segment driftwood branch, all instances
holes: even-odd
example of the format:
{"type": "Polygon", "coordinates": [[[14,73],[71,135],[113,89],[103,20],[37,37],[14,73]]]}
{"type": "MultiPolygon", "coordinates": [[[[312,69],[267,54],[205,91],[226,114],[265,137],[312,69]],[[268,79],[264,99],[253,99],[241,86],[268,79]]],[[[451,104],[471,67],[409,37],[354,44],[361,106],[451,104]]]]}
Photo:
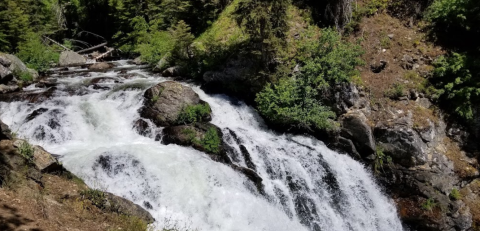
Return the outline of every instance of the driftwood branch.
{"type": "Polygon", "coordinates": [[[107,43],[106,42],[89,48],[87,48],[76,52],[78,53],[82,53],[90,51],[103,47],[107,45],[107,43]]]}
{"type": "Polygon", "coordinates": [[[48,39],[50,41],[66,50],[70,51],[72,50],[68,48],[57,42],[52,39],[48,38],[50,37],[44,36],[44,38],[48,39]]]}
{"type": "Polygon", "coordinates": [[[115,50],[114,48],[108,48],[110,49],[106,52],[94,58],[96,60],[100,59],[104,57],[115,50]]]}

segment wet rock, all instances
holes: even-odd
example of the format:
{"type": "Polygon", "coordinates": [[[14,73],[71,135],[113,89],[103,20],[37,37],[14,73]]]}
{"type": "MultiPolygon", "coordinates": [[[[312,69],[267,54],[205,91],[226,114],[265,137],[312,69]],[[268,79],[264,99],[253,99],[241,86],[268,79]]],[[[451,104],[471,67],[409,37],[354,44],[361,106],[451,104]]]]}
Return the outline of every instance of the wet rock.
{"type": "Polygon", "coordinates": [[[4,65],[0,65],[0,83],[6,83],[13,79],[13,73],[8,68],[3,66],[4,65]]]}
{"type": "Polygon", "coordinates": [[[89,66],[88,69],[94,71],[104,71],[110,69],[114,67],[114,65],[110,63],[100,62],[98,63],[96,63],[89,66]]]}
{"type": "Polygon", "coordinates": [[[86,58],[81,55],[75,52],[71,51],[64,51],[60,54],[59,65],[62,66],[78,66],[86,64],[86,58]]]}
{"type": "Polygon", "coordinates": [[[341,116],[340,120],[340,124],[342,125],[341,135],[346,138],[352,140],[355,145],[356,149],[360,152],[362,156],[367,156],[375,152],[375,142],[373,137],[373,133],[364,114],[358,110],[353,110],[341,116]]]}
{"type": "Polygon", "coordinates": [[[142,61],[141,57],[139,57],[135,58],[132,62],[133,64],[138,65],[146,64],[146,62],[142,61]]]}
{"type": "Polygon", "coordinates": [[[196,123],[192,125],[184,125],[168,127],[163,130],[164,137],[163,135],[162,143],[167,145],[170,144],[175,144],[185,146],[191,146],[196,149],[211,154],[223,154],[224,151],[221,144],[219,144],[218,150],[216,153],[209,151],[207,151],[200,141],[204,139],[206,134],[209,129],[215,129],[219,138],[223,137],[222,133],[220,129],[214,125],[209,123],[196,123]]]}
{"type": "Polygon", "coordinates": [[[377,62],[372,63],[370,66],[372,72],[375,73],[379,73],[383,71],[386,67],[388,62],[384,60],[380,60],[377,64],[377,62]]]}
{"type": "Polygon", "coordinates": [[[146,137],[150,137],[152,135],[152,131],[149,125],[146,121],[142,119],[138,119],[134,124],[133,128],[134,128],[137,133],[141,135],[146,137]]]}
{"type": "Polygon", "coordinates": [[[46,100],[51,98],[54,94],[56,89],[55,86],[44,91],[26,92],[16,92],[5,94],[0,94],[0,101],[4,102],[21,101],[27,101],[31,103],[40,103],[46,100]]]}
{"type": "Polygon", "coordinates": [[[262,183],[263,179],[253,170],[232,164],[230,167],[239,172],[242,173],[250,180],[256,185],[258,191],[262,193],[263,191],[263,185],[262,183]]]}
{"type": "Polygon", "coordinates": [[[159,71],[160,73],[162,72],[166,69],[168,68],[170,62],[169,61],[169,54],[167,54],[163,56],[161,60],[157,63],[153,69],[153,71],[158,73],[159,71]]]}
{"type": "Polygon", "coordinates": [[[28,122],[34,119],[40,115],[41,115],[49,110],[46,108],[40,108],[35,110],[26,117],[25,122],[28,122]]]}
{"type": "Polygon", "coordinates": [[[0,85],[0,94],[4,94],[14,92],[21,90],[20,89],[17,85],[11,85],[13,86],[7,85],[9,86],[1,84],[0,85]]]}
{"type": "Polygon", "coordinates": [[[56,158],[39,146],[34,146],[33,161],[38,170],[39,170],[44,173],[59,171],[60,171],[64,170],[60,163],[56,160],[56,158]]]}
{"type": "Polygon", "coordinates": [[[140,206],[128,200],[110,193],[106,192],[104,192],[105,198],[105,202],[104,206],[107,211],[111,211],[130,216],[134,216],[139,218],[148,223],[149,224],[153,223],[155,220],[149,212],[144,209],[140,206]]]}
{"type": "Polygon", "coordinates": [[[12,139],[11,132],[11,131],[8,126],[9,125],[4,124],[0,119],[0,140],[12,139]]]}
{"type": "Polygon", "coordinates": [[[185,75],[185,73],[182,67],[178,66],[173,66],[175,67],[170,67],[162,71],[162,76],[167,77],[179,77],[185,75]]]}
{"type": "Polygon", "coordinates": [[[19,77],[14,75],[17,73],[28,73],[33,77],[33,81],[37,79],[39,75],[36,71],[27,67],[19,58],[14,55],[8,54],[1,54],[0,52],[0,58],[1,62],[6,64],[10,63],[9,67],[6,65],[2,65],[6,68],[7,68],[13,73],[14,77],[19,77]]]}
{"type": "Polygon", "coordinates": [[[361,160],[362,159],[361,156],[356,149],[356,148],[353,142],[349,139],[343,137],[339,137],[338,140],[337,146],[340,150],[344,151],[353,158],[357,160],[361,160]]]}
{"type": "Polygon", "coordinates": [[[426,147],[419,135],[412,129],[413,125],[411,113],[409,115],[401,118],[392,120],[385,122],[380,122],[376,125],[374,135],[377,141],[377,145],[381,146],[386,154],[390,155],[395,161],[395,162],[407,167],[425,164],[427,160],[427,154],[424,152],[426,147]]]}
{"type": "MultiPolygon", "coordinates": [[[[178,124],[178,118],[182,110],[189,105],[196,105],[205,104],[191,88],[176,82],[170,81],[163,82],[147,90],[144,95],[144,106],[139,110],[142,117],[152,120],[152,122],[158,126],[169,126],[178,124]]],[[[210,121],[210,114],[201,120],[204,121],[210,121]]]]}

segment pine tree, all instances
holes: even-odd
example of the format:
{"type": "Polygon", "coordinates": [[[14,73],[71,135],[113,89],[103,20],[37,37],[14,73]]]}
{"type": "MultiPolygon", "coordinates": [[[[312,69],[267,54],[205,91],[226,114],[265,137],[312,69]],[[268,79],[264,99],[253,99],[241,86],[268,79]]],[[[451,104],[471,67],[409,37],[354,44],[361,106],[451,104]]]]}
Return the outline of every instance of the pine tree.
{"type": "Polygon", "coordinates": [[[246,33],[250,36],[253,48],[261,57],[261,59],[264,64],[268,64],[272,60],[276,50],[276,47],[284,44],[284,39],[287,29],[288,31],[287,16],[287,11],[290,1],[288,0],[241,0],[235,11],[234,15],[238,25],[243,27],[246,33]]]}

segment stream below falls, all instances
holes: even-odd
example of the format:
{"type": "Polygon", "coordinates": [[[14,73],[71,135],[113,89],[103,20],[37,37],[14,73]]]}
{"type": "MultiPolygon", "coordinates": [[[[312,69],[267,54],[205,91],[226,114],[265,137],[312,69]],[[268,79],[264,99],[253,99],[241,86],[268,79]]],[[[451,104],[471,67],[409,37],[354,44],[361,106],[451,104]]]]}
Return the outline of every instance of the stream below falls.
{"type": "MultiPolygon", "coordinates": [[[[168,79],[156,76],[137,66],[129,65],[127,61],[118,61],[115,68],[107,72],[88,72],[84,69],[74,68],[56,72],[49,77],[57,82],[51,98],[34,103],[24,101],[0,102],[0,117],[18,136],[43,147],[49,152],[57,155],[66,168],[83,179],[91,187],[102,189],[126,198],[147,209],[156,220],[155,225],[157,229],[173,227],[189,230],[220,231],[341,231],[345,230],[366,231],[402,231],[402,226],[392,201],[383,194],[366,167],[347,156],[331,150],[318,140],[304,136],[295,136],[275,133],[268,129],[254,109],[239,101],[234,100],[224,95],[207,95],[198,86],[190,85],[212,108],[213,123],[222,129],[225,141],[235,150],[228,154],[235,164],[248,167],[240,146],[249,152],[256,171],[263,179],[265,193],[260,195],[252,182],[228,166],[211,160],[207,155],[191,148],[174,145],[164,145],[155,140],[155,134],[161,134],[161,128],[156,128],[150,122],[151,137],[140,136],[133,127],[139,116],[138,109],[142,106],[143,94],[146,89],[168,79]],[[36,110],[35,116],[30,116],[36,110]]],[[[47,90],[31,85],[25,91],[38,92],[47,90]]]]}

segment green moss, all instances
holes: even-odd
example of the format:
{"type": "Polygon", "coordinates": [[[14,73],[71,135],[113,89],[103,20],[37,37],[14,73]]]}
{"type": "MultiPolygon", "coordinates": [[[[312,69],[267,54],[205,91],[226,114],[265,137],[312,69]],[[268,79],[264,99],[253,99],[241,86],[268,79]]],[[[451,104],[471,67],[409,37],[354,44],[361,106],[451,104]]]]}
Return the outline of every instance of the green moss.
{"type": "Polygon", "coordinates": [[[208,115],[211,111],[211,110],[208,104],[199,104],[197,105],[189,105],[183,108],[178,117],[177,122],[179,124],[189,124],[202,121],[203,118],[208,115]]]}
{"type": "Polygon", "coordinates": [[[454,190],[453,188],[449,196],[452,200],[457,200],[461,199],[461,195],[459,191],[460,190],[458,190],[454,188],[454,190]]]}
{"type": "Polygon", "coordinates": [[[421,206],[422,210],[433,211],[431,210],[437,206],[437,204],[433,198],[428,198],[421,206]]]}

